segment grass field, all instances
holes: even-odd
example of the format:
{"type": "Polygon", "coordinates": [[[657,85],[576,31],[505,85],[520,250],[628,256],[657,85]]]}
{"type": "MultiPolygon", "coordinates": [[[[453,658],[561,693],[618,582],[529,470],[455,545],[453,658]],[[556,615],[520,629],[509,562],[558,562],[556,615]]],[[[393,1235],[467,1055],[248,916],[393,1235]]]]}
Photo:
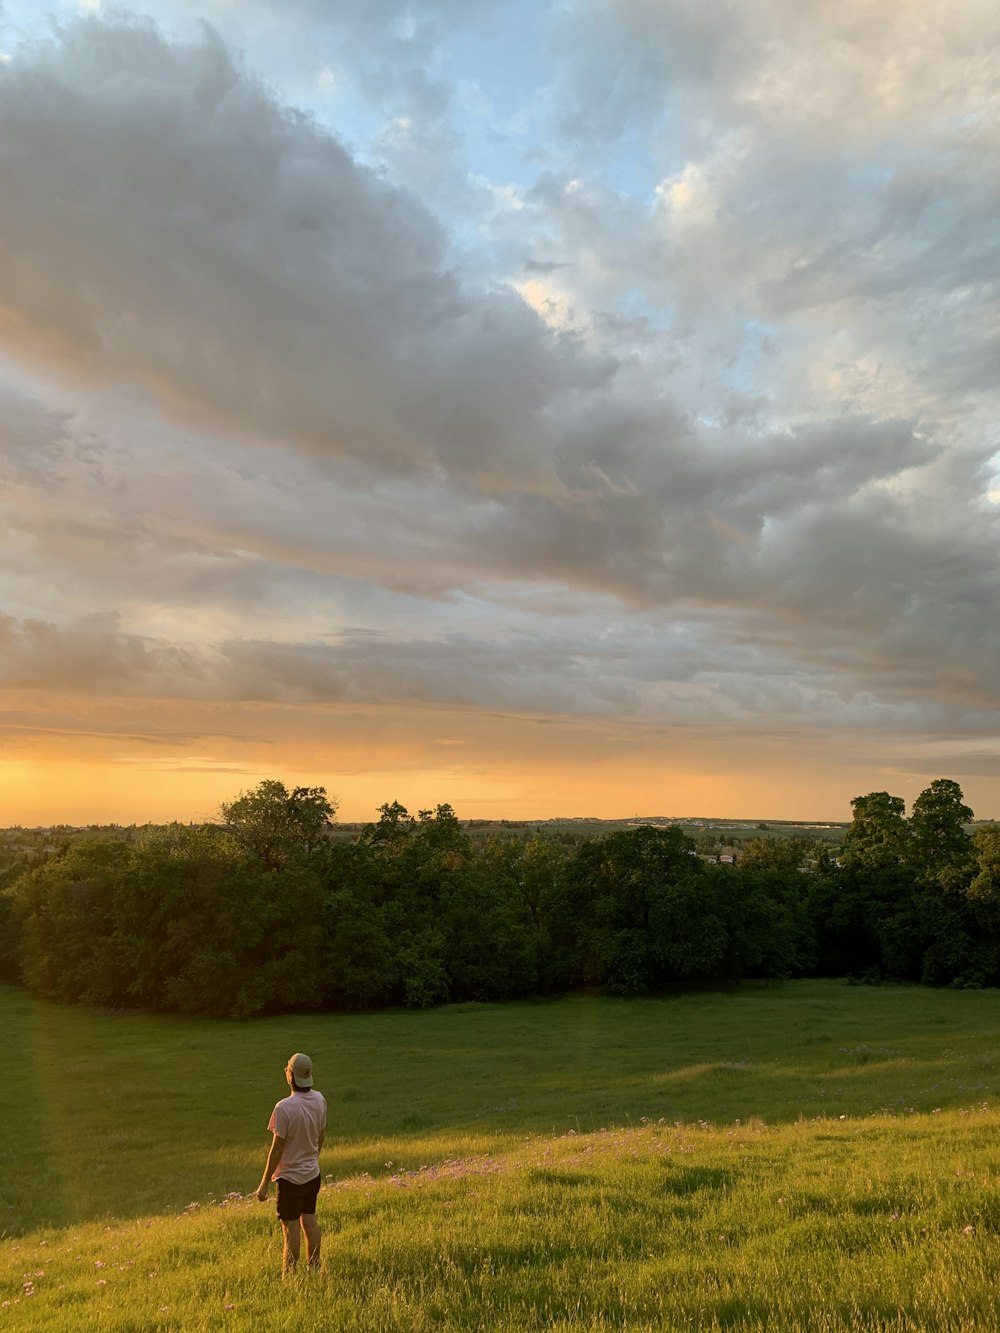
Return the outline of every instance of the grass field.
{"type": "Polygon", "coordinates": [[[0,1258],[0,1328],[92,1329],[323,1328],[352,1330],[497,1329],[981,1330],[1000,1328],[1000,1204],[996,1189],[1000,1093],[1000,993],[854,988],[835,983],[789,983],[639,1001],[576,997],[549,1003],[454,1007],[426,1013],[285,1017],[241,1025],[144,1016],[117,1016],[39,1004],[19,991],[0,989],[0,1049],[5,1057],[0,1258]],[[332,1111],[319,1214],[326,1229],[323,1273],[279,1282],[280,1248],[273,1208],[242,1200],[260,1176],[270,1106],[284,1093],[283,1062],[297,1048],[310,1051],[332,1111]]]}

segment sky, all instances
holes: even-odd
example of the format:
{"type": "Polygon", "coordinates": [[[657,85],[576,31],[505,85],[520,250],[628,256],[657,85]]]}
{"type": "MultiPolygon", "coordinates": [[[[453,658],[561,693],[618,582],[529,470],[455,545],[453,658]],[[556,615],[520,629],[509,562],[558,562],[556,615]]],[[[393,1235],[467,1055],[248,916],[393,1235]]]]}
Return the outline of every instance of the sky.
{"type": "Polygon", "coordinates": [[[979,818],[1000,818],[1000,14],[994,0],[951,6],[919,0],[365,0],[137,0],[137,5],[0,0],[0,825],[202,819],[266,777],[329,790],[344,820],[368,820],[393,799],[415,811],[449,801],[462,819],[648,815],[847,820],[853,796],[884,788],[910,801],[937,776],[958,780],[979,818]]]}

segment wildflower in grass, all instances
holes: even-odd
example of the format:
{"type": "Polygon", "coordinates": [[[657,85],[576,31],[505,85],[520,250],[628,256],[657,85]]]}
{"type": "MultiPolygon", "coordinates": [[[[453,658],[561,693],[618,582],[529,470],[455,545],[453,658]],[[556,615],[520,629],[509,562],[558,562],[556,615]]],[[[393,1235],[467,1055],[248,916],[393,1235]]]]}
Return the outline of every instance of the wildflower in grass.
{"type": "Polygon", "coordinates": [[[107,1284],[107,1280],[102,1278],[97,1279],[96,1285],[102,1286],[107,1284]]]}
{"type": "Polygon", "coordinates": [[[94,1261],[94,1265],[96,1269],[101,1269],[105,1267],[105,1262],[99,1259],[94,1261]]]}

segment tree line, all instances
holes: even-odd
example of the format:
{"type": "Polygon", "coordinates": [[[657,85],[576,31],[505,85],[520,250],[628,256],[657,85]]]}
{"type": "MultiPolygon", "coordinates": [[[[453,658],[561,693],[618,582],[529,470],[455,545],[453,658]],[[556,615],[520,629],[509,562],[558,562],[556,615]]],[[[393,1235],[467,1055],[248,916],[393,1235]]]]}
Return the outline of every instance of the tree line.
{"type": "Polygon", "coordinates": [[[973,817],[956,782],[939,778],[917,798],[908,818],[902,799],[881,791],[858,797],[840,856],[796,838],[755,837],[746,843],[735,866],[709,864],[679,828],[640,826],[567,846],[544,836],[471,838],[448,804],[412,815],[398,802],[381,806],[380,818],[347,842],[329,837],[336,806],[323,788],[288,788],[272,779],[224,805],[219,825],[151,827],[131,841],[104,835],[71,845],[39,866],[21,871],[0,892],[0,977],[23,983],[39,996],[62,1001],[243,1018],[266,1012],[505,1000],[593,986],[632,996],[672,983],[822,975],[971,986],[1000,985],[1000,825],[965,831],[973,817]]]}

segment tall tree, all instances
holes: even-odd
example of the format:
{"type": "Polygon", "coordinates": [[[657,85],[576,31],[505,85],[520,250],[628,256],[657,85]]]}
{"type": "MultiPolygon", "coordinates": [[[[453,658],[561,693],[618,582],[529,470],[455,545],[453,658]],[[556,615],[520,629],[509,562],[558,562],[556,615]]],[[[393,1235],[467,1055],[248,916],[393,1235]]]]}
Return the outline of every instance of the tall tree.
{"type": "Polygon", "coordinates": [[[843,870],[837,886],[837,901],[828,923],[837,937],[837,952],[846,945],[850,971],[893,975],[898,977],[911,976],[918,967],[922,945],[917,921],[911,908],[916,880],[907,856],[911,837],[903,799],[880,790],[853,799],[854,820],[846,833],[841,858],[843,870]]]}
{"type": "Polygon", "coordinates": [[[1000,825],[978,828],[972,840],[975,853],[978,872],[969,887],[970,898],[996,902],[1000,907],[1000,825]]]}
{"type": "Polygon", "coordinates": [[[964,888],[966,872],[971,870],[974,859],[973,843],[964,826],[975,818],[972,809],[965,804],[961,787],[955,781],[943,778],[934,780],[914,801],[909,823],[911,834],[908,857],[927,880],[935,880],[943,887],[964,888]]]}
{"type": "Polygon", "coordinates": [[[636,993],[665,978],[705,975],[721,953],[716,920],[705,915],[699,891],[704,865],[694,854],[693,843],[678,828],[660,828],[644,825],[583,844],[569,865],[566,878],[568,886],[576,888],[582,908],[574,925],[582,947],[581,958],[596,966],[597,979],[619,993],[636,993]]]}
{"type": "Polygon", "coordinates": [[[900,865],[907,857],[910,832],[905,816],[905,804],[902,798],[880,790],[852,799],[853,821],[845,836],[842,863],[846,869],[856,869],[870,872],[900,865]]]}
{"type": "Polygon", "coordinates": [[[977,967],[971,978],[981,984],[997,985],[1000,980],[1000,824],[977,829],[973,837],[977,871],[968,888],[967,900],[976,932],[977,967]]]}
{"type": "Polygon", "coordinates": [[[245,851],[257,859],[266,870],[280,869],[296,854],[313,850],[322,841],[335,815],[337,800],[329,797],[324,787],[296,787],[290,792],[280,780],[267,779],[249,792],[241,793],[235,800],[221,805],[220,810],[223,819],[245,851]]]}

